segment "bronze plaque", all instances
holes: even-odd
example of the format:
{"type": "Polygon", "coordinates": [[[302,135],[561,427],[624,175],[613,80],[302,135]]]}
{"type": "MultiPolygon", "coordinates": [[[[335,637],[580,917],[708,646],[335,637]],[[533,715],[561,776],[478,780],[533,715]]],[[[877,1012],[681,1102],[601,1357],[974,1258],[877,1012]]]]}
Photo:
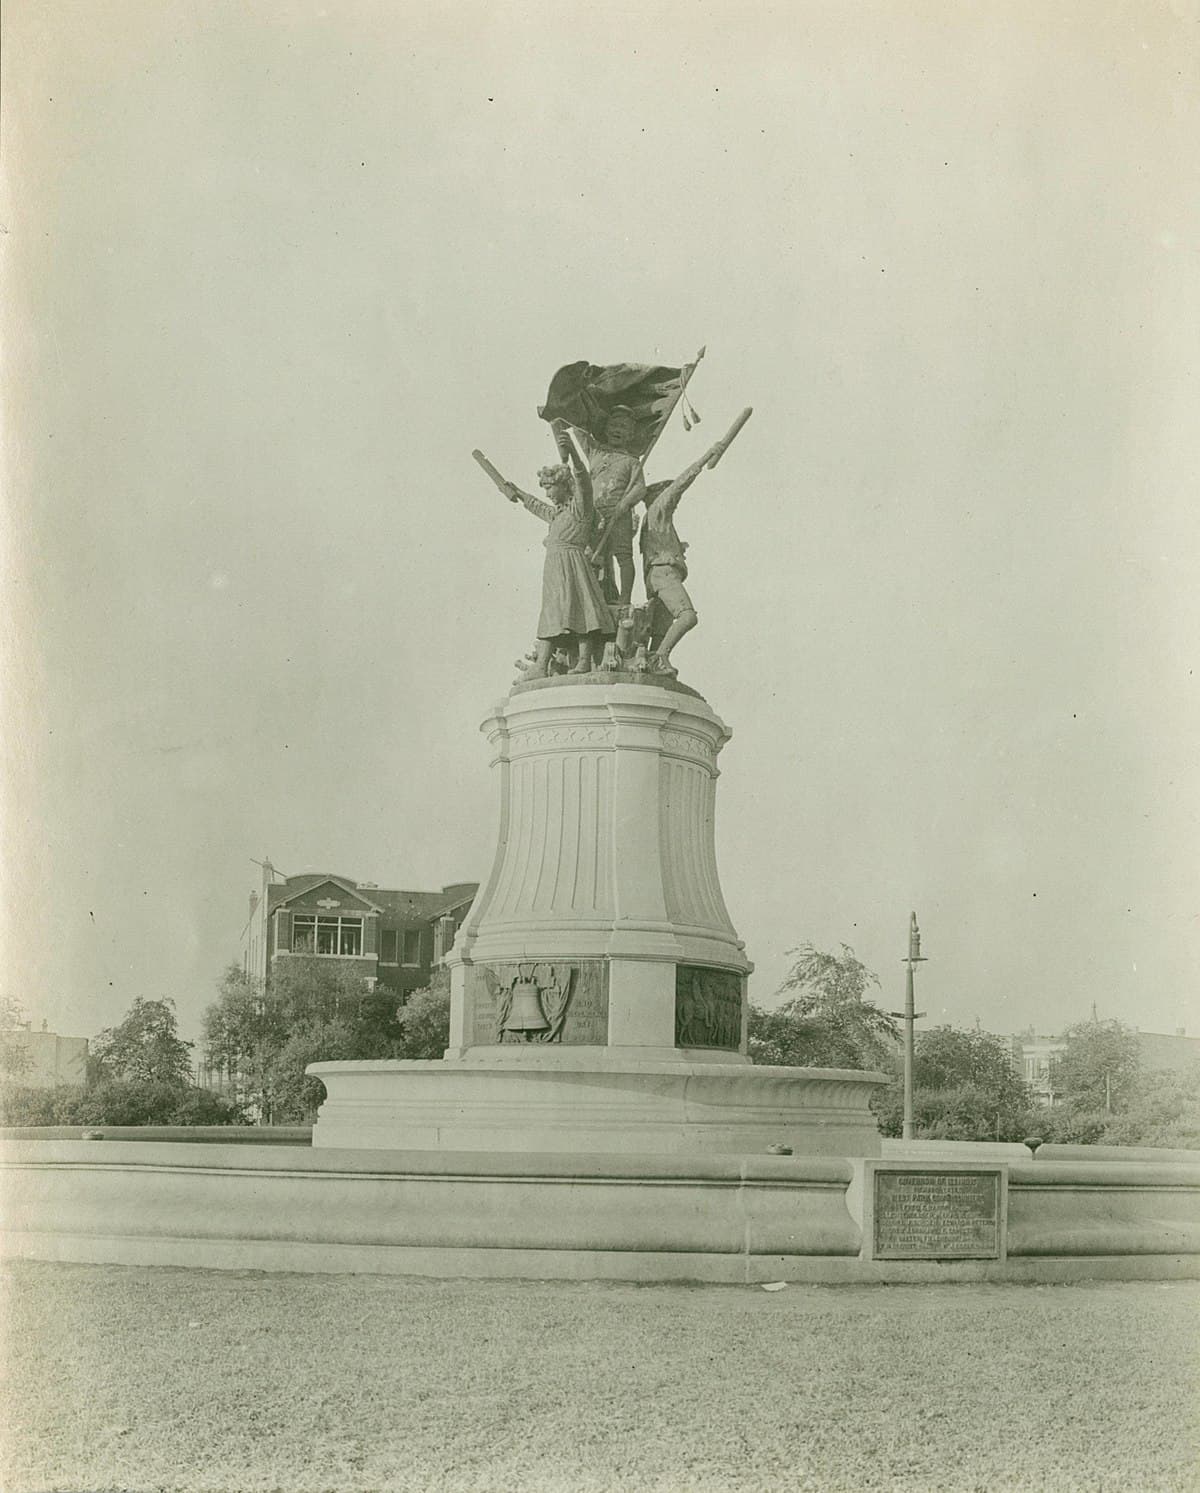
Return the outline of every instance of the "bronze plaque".
{"type": "Polygon", "coordinates": [[[480,1046],[520,1040],[519,1034],[505,1030],[505,1005],[511,1003],[513,989],[523,990],[527,1002],[532,988],[546,1024],[543,1032],[534,1032],[531,1040],[556,1042],[565,1045],[607,1045],[608,1033],[607,965],[604,960],[547,961],[529,960],[472,965],[468,968],[466,1030],[468,1046],[480,1046]],[[565,1000],[565,1009],[555,1012],[555,997],[565,1000]],[[569,981],[562,978],[569,971],[569,981]]]}
{"type": "Polygon", "coordinates": [[[1000,1258],[1001,1177],[998,1171],[879,1170],[875,1170],[873,1250],[876,1259],[933,1259],[1000,1258]]]}
{"type": "Polygon", "coordinates": [[[743,1019],[743,977],[735,970],[689,965],[676,965],[675,1046],[740,1051],[743,1019]]]}

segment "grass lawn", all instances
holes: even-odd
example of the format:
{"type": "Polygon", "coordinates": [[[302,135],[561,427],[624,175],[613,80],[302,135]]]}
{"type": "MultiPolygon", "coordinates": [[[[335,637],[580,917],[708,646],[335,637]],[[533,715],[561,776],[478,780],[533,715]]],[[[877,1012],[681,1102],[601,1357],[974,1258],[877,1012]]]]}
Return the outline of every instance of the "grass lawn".
{"type": "Polygon", "coordinates": [[[39,1490],[376,1490],[496,1490],[502,1493],[769,1490],[1188,1490],[1200,1488],[1198,1334],[1200,1286],[1192,1283],[1053,1286],[790,1287],[770,1294],[756,1287],[552,1284],[209,1272],[22,1262],[4,1272],[5,1493],[39,1490]]]}

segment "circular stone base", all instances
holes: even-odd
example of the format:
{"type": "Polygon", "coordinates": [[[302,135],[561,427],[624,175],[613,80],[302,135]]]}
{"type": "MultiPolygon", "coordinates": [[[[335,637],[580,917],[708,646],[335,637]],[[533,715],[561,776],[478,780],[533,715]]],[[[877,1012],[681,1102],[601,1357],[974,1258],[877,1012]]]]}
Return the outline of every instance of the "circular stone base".
{"type": "Polygon", "coordinates": [[[656,673],[636,673],[626,670],[607,670],[597,669],[588,674],[580,675],[570,673],[515,681],[509,693],[514,696],[528,691],[575,687],[598,687],[625,684],[645,688],[656,688],[702,700],[700,692],[670,676],[656,673]]]}
{"type": "Polygon", "coordinates": [[[314,1147],[471,1151],[529,1151],[624,1154],[764,1154],[773,1146],[787,1146],[796,1155],[879,1156],[880,1138],[869,1104],[870,1095],[887,1081],[879,1074],[842,1070],[741,1066],[733,1063],[650,1060],[601,1048],[544,1048],[472,1049],[469,1058],[424,1062],[378,1061],[317,1063],[307,1070],[322,1080],[328,1091],[312,1136],[314,1147]]]}

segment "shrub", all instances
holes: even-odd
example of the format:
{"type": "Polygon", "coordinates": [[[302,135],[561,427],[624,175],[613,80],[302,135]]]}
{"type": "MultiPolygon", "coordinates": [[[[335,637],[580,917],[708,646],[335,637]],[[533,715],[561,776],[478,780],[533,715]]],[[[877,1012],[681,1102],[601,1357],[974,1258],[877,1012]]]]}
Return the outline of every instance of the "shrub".
{"type": "Polygon", "coordinates": [[[211,1090],[195,1087],[189,1087],[176,1097],[175,1103],[164,1123],[183,1126],[231,1125],[244,1125],[249,1122],[242,1109],[229,1098],[211,1090]]]}
{"type": "Polygon", "coordinates": [[[410,1060],[441,1060],[449,1042],[450,1014],[450,995],[449,980],[443,969],[434,972],[430,985],[412,993],[398,1011],[398,1019],[404,1034],[403,1057],[410,1060]]]}
{"type": "Polygon", "coordinates": [[[1104,1111],[1091,1108],[1084,1104],[1066,1104],[1043,1111],[1037,1128],[1046,1140],[1064,1144],[1095,1144],[1104,1142],[1105,1133],[1112,1116],[1104,1111]]]}
{"type": "Polygon", "coordinates": [[[1109,1116],[1103,1139],[1106,1143],[1115,1144],[1192,1149],[1200,1148],[1200,1062],[1193,1062],[1183,1069],[1147,1072],[1141,1075],[1123,1113],[1109,1116]]]}
{"type": "MultiPolygon", "coordinates": [[[[1037,1127],[1036,1110],[1005,1095],[998,1096],[991,1086],[980,1084],[963,1084],[956,1087],[937,1089],[916,1089],[914,1097],[914,1128],[918,1138],[969,1141],[1019,1141],[1037,1127]]],[[[873,1097],[872,1104],[881,1133],[896,1138],[902,1134],[903,1090],[898,1081],[873,1097]]]]}
{"type": "Polygon", "coordinates": [[[84,1088],[80,1086],[61,1086],[54,1088],[7,1088],[0,1099],[0,1122],[7,1126],[168,1125],[226,1125],[246,1123],[240,1108],[214,1091],[167,1083],[142,1083],[112,1080],[84,1088]]]}
{"type": "Polygon", "coordinates": [[[81,1085],[62,1085],[50,1088],[7,1085],[0,1089],[0,1123],[7,1126],[39,1126],[72,1125],[80,1122],[75,1118],[79,1103],[85,1092],[81,1085]]]}

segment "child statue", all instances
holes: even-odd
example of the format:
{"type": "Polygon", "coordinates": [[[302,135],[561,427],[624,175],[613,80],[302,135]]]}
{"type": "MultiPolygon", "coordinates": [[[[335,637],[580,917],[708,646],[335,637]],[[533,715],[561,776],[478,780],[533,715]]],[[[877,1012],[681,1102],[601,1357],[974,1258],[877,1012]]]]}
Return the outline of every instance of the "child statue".
{"type": "Polygon", "coordinates": [[[697,613],[684,583],[687,577],[686,543],[680,539],[673,520],[680,500],[704,469],[713,469],[753,412],[746,408],[726,435],[672,481],[657,482],[648,488],[635,484],[620,501],[594,549],[603,555],[610,534],[639,499],[646,505],[640,539],[646,595],[651,607],[651,626],[649,672],[671,678],[677,677],[670,653],[681,638],[698,625],[697,613]]]}
{"type": "Polygon", "coordinates": [[[607,554],[602,557],[601,582],[606,597],[623,611],[630,607],[635,576],[632,544],[636,525],[635,504],[644,498],[645,485],[640,464],[631,450],[636,434],[636,426],[630,410],[618,405],[609,415],[605,425],[603,444],[583,435],[584,454],[588,460],[598,525],[608,533],[607,554]],[[620,586],[614,586],[611,576],[611,560],[616,560],[620,586]]]}

